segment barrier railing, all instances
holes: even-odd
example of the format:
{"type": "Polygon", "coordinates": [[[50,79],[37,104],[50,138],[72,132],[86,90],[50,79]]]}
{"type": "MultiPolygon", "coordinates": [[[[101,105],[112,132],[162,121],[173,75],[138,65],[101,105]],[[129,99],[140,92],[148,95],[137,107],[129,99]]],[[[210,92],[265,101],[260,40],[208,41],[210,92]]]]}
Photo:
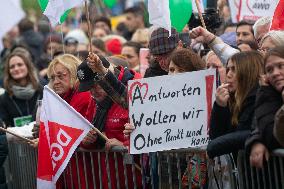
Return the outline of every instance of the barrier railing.
{"type": "Polygon", "coordinates": [[[36,188],[36,180],[37,160],[37,150],[33,148],[27,144],[25,144],[14,142],[8,142],[8,156],[5,168],[7,184],[9,189],[32,189],[36,188]]]}
{"type": "MultiPolygon", "coordinates": [[[[206,158],[203,162],[204,153],[204,149],[184,149],[167,151],[133,156],[128,154],[126,150],[118,147],[108,152],[101,150],[85,151],[87,150],[78,150],[73,156],[58,182],[58,188],[79,189],[87,189],[91,188],[100,189],[146,188],[150,188],[154,189],[159,188],[165,189],[178,188],[208,188],[212,189],[217,188],[239,188],[243,189],[248,188],[284,188],[284,169],[283,165],[284,157],[284,149],[274,151],[266,168],[259,171],[250,167],[243,152],[240,152],[238,158],[238,169],[234,166],[232,158],[228,155],[215,159],[215,166],[211,164],[206,158]],[[203,172],[199,168],[203,166],[207,164],[206,184],[202,184],[204,180],[202,176],[203,172]],[[197,165],[198,168],[194,170],[192,165],[197,165]]],[[[9,148],[8,165],[6,169],[7,184],[10,189],[36,189],[36,183],[37,150],[25,144],[9,142],[9,148]]]]}
{"type": "Polygon", "coordinates": [[[251,167],[250,167],[248,158],[243,151],[240,151],[238,157],[238,172],[239,178],[240,188],[245,189],[284,189],[284,149],[278,149],[274,151],[270,155],[269,161],[266,163],[262,169],[258,169],[251,167]]]}

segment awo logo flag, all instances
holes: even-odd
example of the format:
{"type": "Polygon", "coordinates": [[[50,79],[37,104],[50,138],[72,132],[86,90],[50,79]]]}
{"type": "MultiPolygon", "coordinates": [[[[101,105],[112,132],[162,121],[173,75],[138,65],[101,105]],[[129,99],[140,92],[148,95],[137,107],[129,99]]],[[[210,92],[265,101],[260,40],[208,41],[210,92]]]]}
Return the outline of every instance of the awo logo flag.
{"type": "Polygon", "coordinates": [[[41,120],[40,127],[40,132],[38,152],[38,161],[37,184],[37,189],[55,189],[56,182],[66,167],[73,153],[77,147],[92,127],[91,123],[90,123],[77,112],[62,99],[50,89],[46,86],[44,89],[43,100],[42,104],[40,120],[41,120]]]}

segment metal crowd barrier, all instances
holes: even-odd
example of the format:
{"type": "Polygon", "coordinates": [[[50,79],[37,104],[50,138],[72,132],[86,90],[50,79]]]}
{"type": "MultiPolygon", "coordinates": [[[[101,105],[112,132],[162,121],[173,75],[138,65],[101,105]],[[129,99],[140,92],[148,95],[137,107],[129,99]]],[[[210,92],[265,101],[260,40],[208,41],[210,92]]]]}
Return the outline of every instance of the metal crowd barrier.
{"type": "MultiPolygon", "coordinates": [[[[64,189],[87,189],[91,188],[100,189],[147,188],[158,189],[194,188],[192,184],[192,179],[193,173],[189,171],[185,174],[185,170],[188,166],[189,161],[193,155],[201,156],[205,151],[201,149],[185,149],[166,151],[154,153],[135,155],[134,157],[128,154],[126,150],[121,148],[114,148],[110,151],[96,150],[91,151],[79,150],[74,153],[73,157],[60,178],[58,182],[58,187],[64,189]],[[189,179],[185,182],[182,178],[186,175],[189,179]]],[[[232,189],[236,188],[245,189],[257,188],[278,189],[284,189],[284,168],[283,164],[284,158],[284,148],[273,152],[269,161],[265,169],[259,170],[250,167],[244,152],[240,152],[238,156],[238,168],[235,167],[232,158],[228,155],[215,159],[215,166],[206,159],[207,167],[207,184],[199,188],[222,189],[232,189]]],[[[37,150],[25,144],[9,141],[9,154],[7,159],[6,174],[6,178],[9,189],[36,189],[37,150]]],[[[201,183],[200,177],[194,182],[201,183]]],[[[199,175],[201,170],[197,170],[199,175]]]]}
{"type": "Polygon", "coordinates": [[[9,189],[36,189],[36,181],[37,159],[37,150],[33,148],[27,144],[18,142],[14,142],[10,141],[8,143],[8,156],[5,163],[5,171],[7,184],[9,189]]]}
{"type": "Polygon", "coordinates": [[[258,169],[250,167],[248,157],[246,156],[244,151],[240,151],[238,157],[238,171],[240,188],[243,189],[284,189],[284,149],[278,149],[274,151],[270,155],[269,161],[265,164],[263,169],[258,169]]]}

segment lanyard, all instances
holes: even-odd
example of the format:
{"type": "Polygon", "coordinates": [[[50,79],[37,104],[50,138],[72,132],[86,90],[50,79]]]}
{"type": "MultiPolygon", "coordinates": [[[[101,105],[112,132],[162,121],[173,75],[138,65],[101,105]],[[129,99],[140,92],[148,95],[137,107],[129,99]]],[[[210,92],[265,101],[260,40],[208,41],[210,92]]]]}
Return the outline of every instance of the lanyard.
{"type": "MultiPolygon", "coordinates": [[[[8,97],[12,100],[12,101],[16,108],[18,112],[21,116],[24,116],[23,113],[17,104],[11,96],[8,97]]],[[[24,101],[26,102],[27,111],[28,115],[30,115],[29,102],[29,100],[24,101]]],[[[40,98],[40,95],[37,95],[36,103],[40,98]]]]}
{"type": "MultiPolygon", "coordinates": [[[[18,112],[22,117],[23,115],[23,113],[17,104],[12,97],[11,99],[18,112]]],[[[24,101],[26,102],[27,112],[29,116],[30,113],[29,106],[28,101],[29,100],[24,101]]]]}

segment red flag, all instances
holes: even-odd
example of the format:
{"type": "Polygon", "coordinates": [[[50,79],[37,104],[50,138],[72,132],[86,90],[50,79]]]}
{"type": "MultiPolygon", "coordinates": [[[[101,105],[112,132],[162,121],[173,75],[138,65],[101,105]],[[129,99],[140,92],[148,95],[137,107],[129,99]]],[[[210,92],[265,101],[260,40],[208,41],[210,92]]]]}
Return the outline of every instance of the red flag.
{"type": "Polygon", "coordinates": [[[270,30],[284,30],[284,0],[279,0],[278,4],[275,10],[273,18],[272,23],[270,30]]]}
{"type": "Polygon", "coordinates": [[[90,123],[77,112],[55,93],[47,87],[45,87],[44,92],[42,105],[40,119],[40,133],[38,151],[38,161],[37,184],[37,189],[55,189],[56,182],[66,167],[72,155],[80,143],[92,127],[91,123],[90,123]]]}

